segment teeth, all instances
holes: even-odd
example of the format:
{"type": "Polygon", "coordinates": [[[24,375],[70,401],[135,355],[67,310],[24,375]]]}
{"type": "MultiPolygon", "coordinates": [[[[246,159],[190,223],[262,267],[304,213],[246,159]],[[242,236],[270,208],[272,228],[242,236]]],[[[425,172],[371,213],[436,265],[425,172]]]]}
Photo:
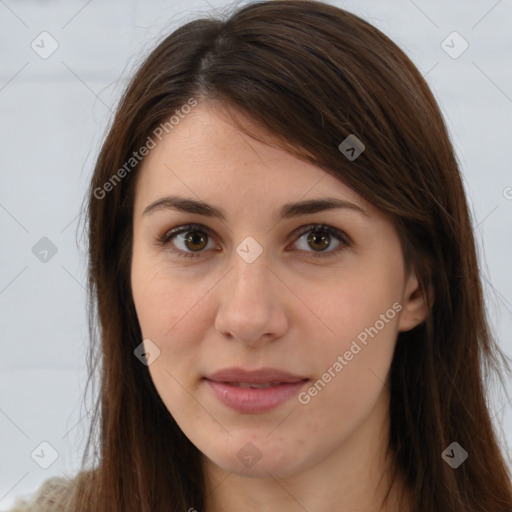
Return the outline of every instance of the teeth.
{"type": "Polygon", "coordinates": [[[275,385],[275,383],[266,383],[262,384],[250,383],[245,383],[242,382],[238,383],[230,383],[233,385],[237,387],[256,388],[262,389],[267,388],[268,388],[275,385]]]}

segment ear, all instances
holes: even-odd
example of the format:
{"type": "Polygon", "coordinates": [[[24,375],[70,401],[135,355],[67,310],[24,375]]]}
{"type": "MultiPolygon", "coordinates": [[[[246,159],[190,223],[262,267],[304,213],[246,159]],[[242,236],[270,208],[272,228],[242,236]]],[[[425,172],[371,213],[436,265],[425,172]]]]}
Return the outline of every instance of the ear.
{"type": "Polygon", "coordinates": [[[402,309],[400,314],[399,327],[400,332],[409,331],[423,322],[427,317],[429,310],[425,294],[428,293],[431,305],[434,300],[433,291],[430,287],[426,292],[420,285],[415,274],[412,271],[408,278],[402,302],[402,309]]]}

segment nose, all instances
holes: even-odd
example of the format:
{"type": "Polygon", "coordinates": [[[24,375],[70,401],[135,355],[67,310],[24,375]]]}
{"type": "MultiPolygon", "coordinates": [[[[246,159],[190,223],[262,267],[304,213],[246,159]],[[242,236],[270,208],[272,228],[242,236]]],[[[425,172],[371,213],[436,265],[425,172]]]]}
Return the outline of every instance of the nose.
{"type": "Polygon", "coordinates": [[[233,258],[233,265],[217,288],[218,300],[218,307],[215,322],[215,326],[218,332],[227,337],[251,346],[260,345],[279,338],[285,333],[288,326],[288,321],[285,303],[286,299],[286,293],[285,286],[281,280],[276,277],[275,272],[268,267],[264,252],[255,261],[248,263],[236,253],[233,258]]]}

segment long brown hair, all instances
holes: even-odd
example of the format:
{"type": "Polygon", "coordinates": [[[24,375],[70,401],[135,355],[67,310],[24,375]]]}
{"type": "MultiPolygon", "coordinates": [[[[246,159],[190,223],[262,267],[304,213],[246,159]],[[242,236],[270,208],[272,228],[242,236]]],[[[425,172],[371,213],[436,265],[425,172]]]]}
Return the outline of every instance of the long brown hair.
{"type": "Polygon", "coordinates": [[[279,147],[324,169],[392,217],[400,236],[408,268],[414,268],[431,309],[427,320],[411,331],[399,334],[390,375],[391,395],[389,448],[410,489],[415,511],[497,512],[512,509],[511,476],[498,443],[486,401],[486,384],[490,374],[500,374],[502,364],[511,370],[492,335],[486,315],[472,226],[458,165],[440,110],[425,80],[405,54],[387,36],[354,14],[321,2],[302,0],[276,0],[248,4],[223,19],[199,19],[183,25],[162,41],[143,62],[123,96],[98,157],[90,185],[87,213],[89,250],[90,380],[101,379],[86,448],[70,511],[145,512],[203,510],[206,492],[200,453],[179,428],[157,393],[146,367],[133,354],[142,339],[131,293],[130,278],[134,186],[138,165],[130,160],[164,122],[184,105],[214,99],[227,107],[242,110],[263,127],[279,147]],[[365,144],[366,150],[351,162],[340,151],[339,144],[352,133],[365,144]],[[467,460],[455,470],[440,455],[454,441],[470,454],[467,460]]]}

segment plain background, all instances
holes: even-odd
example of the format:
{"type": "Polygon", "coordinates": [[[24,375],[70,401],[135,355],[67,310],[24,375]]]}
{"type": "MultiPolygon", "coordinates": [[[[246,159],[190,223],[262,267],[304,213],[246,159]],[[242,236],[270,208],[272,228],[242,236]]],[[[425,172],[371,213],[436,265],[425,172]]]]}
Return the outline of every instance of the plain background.
{"type": "MultiPolygon", "coordinates": [[[[74,475],[78,469],[90,420],[83,399],[86,377],[86,350],[88,341],[85,286],[86,254],[78,216],[99,147],[116,102],[137,64],[165,36],[184,23],[233,4],[213,0],[139,1],[129,0],[50,1],[0,0],[0,280],[1,341],[0,372],[0,509],[9,508],[16,496],[29,494],[50,476],[74,475]],[[35,462],[50,463],[52,450],[41,442],[49,442],[59,456],[47,470],[35,462]],[[50,56],[52,45],[59,45],[50,56]]],[[[461,165],[479,248],[490,318],[503,350],[512,357],[512,274],[509,267],[512,244],[512,174],[511,170],[512,70],[510,52],[512,45],[512,0],[444,1],[408,0],[388,1],[333,1],[328,2],[354,12],[382,30],[406,52],[428,81],[442,109],[461,165]]],[[[512,441],[512,404],[498,388],[490,396],[490,405],[510,461],[512,441]]]]}

